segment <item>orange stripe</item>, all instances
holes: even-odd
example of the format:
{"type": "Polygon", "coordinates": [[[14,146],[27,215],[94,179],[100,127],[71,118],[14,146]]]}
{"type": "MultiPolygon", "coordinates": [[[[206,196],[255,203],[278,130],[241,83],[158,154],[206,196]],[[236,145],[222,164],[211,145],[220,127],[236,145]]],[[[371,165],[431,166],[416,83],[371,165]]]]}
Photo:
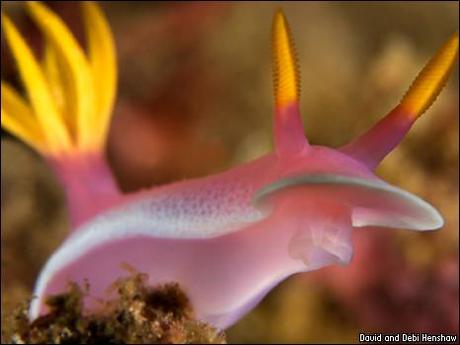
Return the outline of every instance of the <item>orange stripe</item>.
{"type": "Polygon", "coordinates": [[[458,33],[454,33],[451,37],[439,50],[436,54],[427,64],[417,77],[401,101],[400,106],[405,109],[411,118],[415,119],[428,109],[435,100],[444,86],[456,60],[458,49],[458,33]]]}
{"type": "Polygon", "coordinates": [[[281,107],[293,102],[298,102],[300,91],[299,72],[293,41],[290,32],[289,26],[285,17],[282,11],[278,10],[274,16],[272,36],[273,52],[274,93],[276,105],[281,107]]]}

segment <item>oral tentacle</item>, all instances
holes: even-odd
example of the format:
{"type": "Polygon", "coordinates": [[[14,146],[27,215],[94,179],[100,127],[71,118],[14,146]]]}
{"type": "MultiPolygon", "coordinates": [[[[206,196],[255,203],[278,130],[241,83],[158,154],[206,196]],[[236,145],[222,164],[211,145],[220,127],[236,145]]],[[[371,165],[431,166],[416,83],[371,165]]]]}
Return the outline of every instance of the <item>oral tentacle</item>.
{"type": "Polygon", "coordinates": [[[348,176],[328,174],[309,174],[285,178],[263,188],[254,194],[254,204],[260,207],[272,204],[281,198],[285,199],[296,198],[303,201],[299,205],[306,205],[318,199],[318,195],[325,199],[334,200],[343,205],[349,205],[352,214],[351,218],[353,227],[378,226],[409,229],[421,231],[438,229],[444,225],[442,217],[430,204],[412,194],[384,182],[376,178],[360,178],[348,176]]]}

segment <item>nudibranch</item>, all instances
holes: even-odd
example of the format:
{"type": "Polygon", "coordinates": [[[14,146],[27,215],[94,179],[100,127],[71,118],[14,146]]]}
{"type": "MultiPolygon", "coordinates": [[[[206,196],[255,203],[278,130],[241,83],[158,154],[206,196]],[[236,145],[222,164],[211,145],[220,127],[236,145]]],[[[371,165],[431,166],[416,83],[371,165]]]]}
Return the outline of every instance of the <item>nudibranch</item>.
{"type": "Polygon", "coordinates": [[[339,149],[311,145],[305,137],[299,109],[300,79],[295,53],[287,22],[281,10],[274,15],[272,36],[274,75],[274,152],[220,174],[178,182],[127,195],[120,193],[104,157],[104,150],[114,99],[117,76],[114,44],[107,21],[95,3],[82,1],[82,13],[87,39],[87,49],[83,50],[61,19],[40,2],[29,2],[27,8],[45,38],[43,59],[37,60],[10,19],[2,13],[2,27],[22,80],[26,98],[10,85],[2,81],[1,126],[31,146],[47,160],[65,189],[73,231],[48,261],[38,277],[29,316],[33,319],[46,311],[45,296],[63,291],[70,280],[79,283],[89,282],[90,291],[85,300],[85,308],[96,309],[112,283],[119,277],[127,275],[125,263],[148,275],[149,284],[155,285],[167,282],[178,282],[190,298],[198,317],[220,328],[232,325],[259,302],[271,288],[293,273],[316,270],[327,265],[349,263],[353,255],[352,232],[354,228],[372,226],[421,230],[434,230],[443,226],[443,218],[429,203],[376,177],[373,171],[380,161],[400,142],[415,121],[434,101],[442,89],[455,62],[458,48],[458,34],[453,35],[427,64],[397,106],[370,130],[339,149]]]}

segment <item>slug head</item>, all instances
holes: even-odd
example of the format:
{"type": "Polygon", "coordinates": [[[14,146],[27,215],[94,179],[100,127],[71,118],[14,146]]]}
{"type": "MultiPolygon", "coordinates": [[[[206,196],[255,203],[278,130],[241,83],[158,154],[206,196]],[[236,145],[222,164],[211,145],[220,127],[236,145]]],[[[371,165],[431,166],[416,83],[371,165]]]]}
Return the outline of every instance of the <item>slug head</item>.
{"type": "Polygon", "coordinates": [[[254,204],[260,207],[269,207],[273,213],[284,213],[280,218],[289,219],[289,223],[283,226],[294,230],[290,247],[291,256],[302,259],[310,270],[331,260],[346,262],[351,258],[351,228],[367,226],[401,227],[418,230],[431,230],[443,226],[442,217],[431,205],[411,194],[388,184],[376,177],[372,171],[378,164],[403,138],[414,122],[434,101],[442,89],[455,63],[458,49],[458,33],[453,35],[427,64],[397,107],[374,127],[357,139],[337,150],[311,145],[305,137],[299,109],[300,87],[300,76],[293,42],[287,22],[282,12],[278,11],[275,15],[273,25],[273,52],[275,107],[274,126],[274,138],[278,163],[272,182],[260,189],[254,196],[254,204]]]}

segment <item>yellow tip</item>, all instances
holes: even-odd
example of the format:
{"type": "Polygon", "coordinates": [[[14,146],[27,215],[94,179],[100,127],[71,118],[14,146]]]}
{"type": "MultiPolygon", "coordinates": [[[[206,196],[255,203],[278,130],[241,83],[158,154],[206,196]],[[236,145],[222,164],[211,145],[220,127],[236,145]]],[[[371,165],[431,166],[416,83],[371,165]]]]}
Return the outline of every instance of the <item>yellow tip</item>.
{"type": "Polygon", "coordinates": [[[439,50],[436,54],[427,64],[417,77],[401,101],[400,106],[406,110],[414,120],[427,110],[435,100],[444,86],[456,60],[458,49],[458,33],[454,33],[449,39],[439,50]]]}
{"type": "Polygon", "coordinates": [[[299,73],[295,51],[293,41],[291,37],[288,23],[281,9],[274,14],[272,33],[273,57],[274,91],[276,105],[280,107],[299,100],[300,88],[300,82],[299,73]]]}

